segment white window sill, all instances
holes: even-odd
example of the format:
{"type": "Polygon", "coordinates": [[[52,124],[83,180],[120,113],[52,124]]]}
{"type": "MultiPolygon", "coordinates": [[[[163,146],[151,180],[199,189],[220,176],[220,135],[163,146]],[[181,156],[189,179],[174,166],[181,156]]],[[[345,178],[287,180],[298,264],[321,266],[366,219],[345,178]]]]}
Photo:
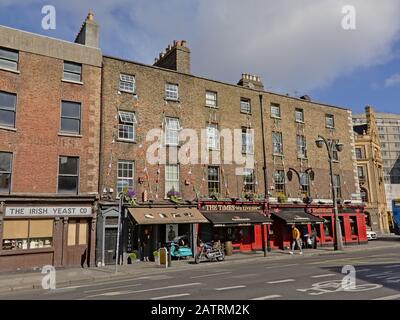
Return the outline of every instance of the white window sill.
{"type": "Polygon", "coordinates": [[[78,134],[68,133],[60,132],[59,131],[58,136],[71,137],[78,138],[82,138],[83,136],[82,134],[78,134]]]}
{"type": "Polygon", "coordinates": [[[62,82],[75,84],[82,85],[83,85],[83,82],[79,81],[75,81],[66,79],[61,79],[62,82]]]}
{"type": "Polygon", "coordinates": [[[273,153],[273,156],[279,157],[283,157],[284,155],[283,154],[273,153]]]}
{"type": "Polygon", "coordinates": [[[218,106],[205,105],[205,107],[213,109],[218,109],[218,106]]]}
{"type": "Polygon", "coordinates": [[[18,70],[11,69],[3,67],[0,67],[0,70],[6,71],[17,74],[20,74],[20,71],[18,70]]]}
{"type": "Polygon", "coordinates": [[[164,99],[165,101],[174,102],[180,103],[179,102],[181,101],[179,99],[165,98],[164,99]]]}
{"type": "Polygon", "coordinates": [[[135,91],[132,91],[120,89],[118,91],[122,93],[133,94],[131,95],[136,95],[135,91]]]}
{"type": "Polygon", "coordinates": [[[327,129],[335,129],[335,127],[326,126],[327,129]]]}
{"type": "Polygon", "coordinates": [[[138,143],[134,140],[119,138],[116,140],[119,142],[131,143],[135,144],[138,143]]]}
{"type": "Polygon", "coordinates": [[[305,122],[303,121],[297,120],[294,122],[301,124],[305,124],[305,122]]]}
{"type": "Polygon", "coordinates": [[[250,112],[244,112],[242,111],[239,113],[247,115],[252,115],[252,113],[250,112]]]}
{"type": "Polygon", "coordinates": [[[0,126],[0,130],[4,130],[16,132],[18,130],[14,127],[0,126]]]}
{"type": "Polygon", "coordinates": [[[272,116],[271,114],[271,118],[274,119],[282,120],[281,119],[281,117],[276,116],[272,116]]]}

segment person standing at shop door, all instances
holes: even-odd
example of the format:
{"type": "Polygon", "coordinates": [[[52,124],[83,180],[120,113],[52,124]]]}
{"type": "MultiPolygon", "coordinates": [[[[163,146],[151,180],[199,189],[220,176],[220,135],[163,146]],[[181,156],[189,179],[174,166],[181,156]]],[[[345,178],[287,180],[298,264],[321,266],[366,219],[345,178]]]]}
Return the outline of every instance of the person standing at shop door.
{"type": "Polygon", "coordinates": [[[151,243],[151,237],[148,229],[145,229],[142,241],[142,246],[143,258],[144,256],[143,261],[147,262],[151,261],[149,259],[151,248],[150,249],[151,243]]]}
{"type": "Polygon", "coordinates": [[[291,254],[293,254],[296,246],[296,243],[300,251],[300,254],[302,254],[302,248],[300,239],[301,235],[299,230],[296,228],[294,224],[291,226],[292,234],[292,247],[290,253],[291,254]]]}
{"type": "Polygon", "coordinates": [[[312,247],[313,249],[317,249],[317,231],[315,226],[312,227],[311,235],[312,243],[312,247]]]}

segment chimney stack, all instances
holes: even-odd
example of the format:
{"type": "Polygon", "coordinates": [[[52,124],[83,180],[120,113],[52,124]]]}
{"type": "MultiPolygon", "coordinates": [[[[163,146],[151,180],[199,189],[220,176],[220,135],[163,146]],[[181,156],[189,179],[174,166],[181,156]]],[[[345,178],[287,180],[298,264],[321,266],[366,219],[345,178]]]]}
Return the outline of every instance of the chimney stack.
{"type": "Polygon", "coordinates": [[[190,52],[189,48],[187,48],[185,39],[180,41],[175,40],[172,45],[168,45],[164,52],[159,53],[159,58],[155,60],[154,66],[156,66],[173,70],[183,73],[190,74],[190,52]]]}
{"type": "Polygon", "coordinates": [[[262,82],[260,76],[253,75],[247,74],[244,73],[238,83],[238,85],[245,87],[252,88],[250,89],[264,90],[264,87],[262,82]]]}
{"type": "Polygon", "coordinates": [[[94,16],[92,12],[90,11],[87,16],[81,27],[80,31],[77,36],[74,43],[78,43],[87,46],[98,48],[99,46],[99,28],[97,24],[94,20],[94,16]]]}

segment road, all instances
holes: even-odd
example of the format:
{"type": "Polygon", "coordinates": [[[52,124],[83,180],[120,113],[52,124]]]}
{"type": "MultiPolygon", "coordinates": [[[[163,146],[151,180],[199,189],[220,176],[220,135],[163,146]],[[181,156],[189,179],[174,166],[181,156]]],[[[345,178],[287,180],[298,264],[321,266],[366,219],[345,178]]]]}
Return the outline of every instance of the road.
{"type": "Polygon", "coordinates": [[[129,279],[116,279],[112,281],[94,283],[58,288],[54,290],[45,290],[39,289],[27,291],[20,291],[0,295],[0,299],[72,299],[85,300],[100,299],[181,300],[226,300],[239,299],[272,300],[327,299],[340,300],[367,299],[400,300],[400,258],[398,248],[383,248],[350,253],[319,256],[308,256],[294,255],[277,261],[259,259],[248,262],[232,263],[209,263],[203,268],[195,268],[191,271],[173,271],[165,272],[161,270],[159,274],[129,279]],[[342,280],[348,273],[342,273],[342,268],[346,265],[355,266],[356,276],[356,286],[346,290],[341,286],[342,280]]]}

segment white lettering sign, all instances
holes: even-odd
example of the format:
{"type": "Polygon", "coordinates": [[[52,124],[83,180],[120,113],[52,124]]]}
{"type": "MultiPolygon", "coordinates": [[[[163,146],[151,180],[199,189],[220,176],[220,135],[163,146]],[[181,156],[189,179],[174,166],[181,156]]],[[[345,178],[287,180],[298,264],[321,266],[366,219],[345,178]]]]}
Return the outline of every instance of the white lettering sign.
{"type": "Polygon", "coordinates": [[[17,217],[22,216],[20,217],[33,216],[87,216],[92,214],[92,207],[6,207],[5,217],[17,217]]]}

